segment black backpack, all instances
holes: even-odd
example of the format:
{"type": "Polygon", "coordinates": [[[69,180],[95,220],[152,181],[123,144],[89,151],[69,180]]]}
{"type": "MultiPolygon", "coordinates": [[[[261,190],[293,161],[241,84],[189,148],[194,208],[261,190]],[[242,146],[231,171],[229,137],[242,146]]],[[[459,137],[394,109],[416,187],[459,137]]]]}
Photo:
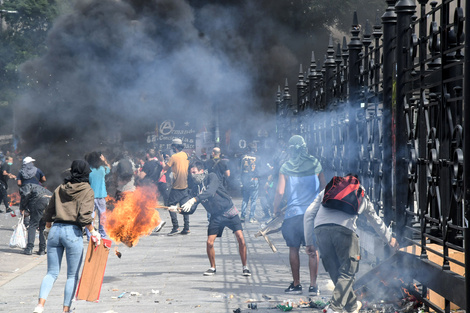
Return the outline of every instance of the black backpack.
{"type": "Polygon", "coordinates": [[[338,176],[334,176],[325,188],[324,197],[323,195],[322,205],[327,208],[340,210],[350,214],[357,215],[361,213],[360,210],[362,201],[364,200],[365,194],[358,179],[353,176],[348,176],[342,177],[338,176]]]}

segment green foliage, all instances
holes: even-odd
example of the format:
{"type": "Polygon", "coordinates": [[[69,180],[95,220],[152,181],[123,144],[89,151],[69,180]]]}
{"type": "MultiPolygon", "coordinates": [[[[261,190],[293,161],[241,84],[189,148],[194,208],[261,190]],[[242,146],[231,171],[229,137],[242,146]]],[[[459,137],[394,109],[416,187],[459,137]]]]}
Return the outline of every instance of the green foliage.
{"type": "Polygon", "coordinates": [[[0,100],[3,104],[12,102],[18,95],[21,91],[18,68],[21,64],[28,60],[43,54],[47,48],[45,41],[48,31],[51,27],[54,19],[59,13],[59,4],[60,0],[4,0],[1,13],[2,21],[0,28],[0,40],[2,44],[0,46],[0,100]]]}
{"type": "Polygon", "coordinates": [[[386,2],[383,0],[312,0],[310,1],[306,1],[304,5],[307,8],[303,11],[311,15],[311,19],[319,22],[323,25],[332,26],[336,25],[340,29],[344,31],[349,31],[353,17],[352,13],[356,11],[358,13],[359,23],[364,25],[367,18],[373,25],[375,21],[377,10],[381,16],[386,8],[386,2]]]}
{"type": "Polygon", "coordinates": [[[277,22],[281,22],[291,28],[306,35],[310,35],[323,33],[327,27],[334,26],[343,31],[349,32],[353,18],[353,12],[357,11],[360,24],[365,25],[366,18],[374,25],[377,12],[379,12],[379,18],[386,9],[386,2],[383,0],[279,0],[275,1],[269,0],[263,0],[262,6],[277,22]]]}

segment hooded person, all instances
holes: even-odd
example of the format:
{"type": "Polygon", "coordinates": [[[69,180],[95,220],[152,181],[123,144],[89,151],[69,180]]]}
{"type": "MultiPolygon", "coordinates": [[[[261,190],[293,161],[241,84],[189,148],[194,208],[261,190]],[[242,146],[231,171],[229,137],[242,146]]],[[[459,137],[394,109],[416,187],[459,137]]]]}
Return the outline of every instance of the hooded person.
{"type": "MultiPolygon", "coordinates": [[[[194,183],[194,187],[192,190],[192,197],[181,206],[181,213],[186,215],[191,214],[195,211],[199,203],[206,209],[207,213],[211,213],[208,228],[208,236],[206,244],[206,249],[211,267],[202,274],[205,276],[211,276],[216,274],[216,269],[214,243],[216,238],[222,236],[223,230],[227,227],[233,231],[238,242],[239,253],[242,263],[242,276],[251,276],[251,273],[247,267],[247,252],[246,245],[242,230],[242,224],[238,214],[238,210],[235,207],[230,196],[225,189],[221,181],[214,172],[209,173],[204,167],[202,161],[195,161],[190,166],[191,179],[194,183]]],[[[171,206],[170,210],[176,214],[176,206],[171,206]]]]}
{"type": "Polygon", "coordinates": [[[46,243],[44,234],[45,224],[43,217],[44,211],[50,200],[52,193],[41,185],[29,183],[31,184],[24,184],[20,187],[19,192],[21,198],[20,205],[20,212],[28,211],[30,219],[28,227],[27,246],[23,252],[27,255],[32,255],[32,253],[36,236],[36,230],[39,230],[39,248],[38,255],[45,255],[46,243]]]}
{"type": "Polygon", "coordinates": [[[98,231],[95,230],[92,224],[93,219],[92,214],[94,207],[94,193],[89,183],[89,177],[91,170],[87,162],[80,160],[76,160],[72,162],[69,176],[65,179],[63,184],[56,188],[48,205],[45,210],[44,215],[46,226],[44,233],[47,240],[47,275],[43,278],[40,290],[38,303],[33,313],[42,313],[44,310],[44,305],[48,296],[59,273],[64,252],[65,252],[67,263],[67,279],[65,284],[63,308],[63,312],[69,312],[72,300],[78,281],[78,276],[82,262],[83,252],[83,226],[89,231],[95,244],[99,246],[101,237],[98,231]]]}
{"type": "MultiPolygon", "coordinates": [[[[278,182],[273,207],[274,215],[281,215],[281,203],[284,198],[287,202],[284,216],[284,220],[282,226],[282,234],[289,249],[289,259],[293,280],[285,292],[291,294],[302,294],[302,286],[300,282],[300,259],[299,250],[301,245],[305,245],[303,222],[305,212],[309,206],[326,184],[321,165],[319,161],[313,156],[309,154],[305,140],[300,135],[293,135],[288,142],[288,160],[280,167],[278,182]]],[[[310,246],[315,251],[307,251],[309,255],[310,284],[309,291],[309,295],[320,295],[316,281],[317,280],[319,257],[315,250],[315,246],[310,246]]]]}
{"type": "Polygon", "coordinates": [[[30,156],[26,156],[23,160],[22,166],[17,177],[17,183],[19,187],[28,183],[40,185],[46,181],[46,178],[44,174],[40,169],[35,166],[33,162],[37,161],[30,156]]]}
{"type": "Polygon", "coordinates": [[[333,177],[332,180],[310,205],[305,213],[304,220],[304,227],[307,248],[315,244],[320,252],[323,264],[335,286],[329,306],[326,313],[358,313],[363,305],[358,300],[353,288],[355,276],[359,268],[360,256],[360,245],[356,222],[359,215],[364,216],[368,225],[372,227],[382,240],[395,250],[399,248],[398,243],[387,226],[377,214],[373,204],[370,200],[356,174],[349,174],[344,177],[333,177]]]}

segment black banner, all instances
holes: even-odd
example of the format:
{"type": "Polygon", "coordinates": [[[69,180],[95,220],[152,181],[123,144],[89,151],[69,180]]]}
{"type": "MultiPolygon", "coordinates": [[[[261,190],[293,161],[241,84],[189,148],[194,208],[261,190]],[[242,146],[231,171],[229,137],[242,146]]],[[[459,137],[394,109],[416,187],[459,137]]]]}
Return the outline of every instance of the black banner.
{"type": "Polygon", "coordinates": [[[184,119],[173,119],[169,118],[161,121],[157,121],[155,130],[153,133],[149,133],[147,137],[147,143],[153,144],[156,149],[161,150],[171,149],[171,143],[174,138],[180,138],[183,142],[185,149],[192,150],[196,150],[196,126],[195,122],[190,120],[184,119]]]}

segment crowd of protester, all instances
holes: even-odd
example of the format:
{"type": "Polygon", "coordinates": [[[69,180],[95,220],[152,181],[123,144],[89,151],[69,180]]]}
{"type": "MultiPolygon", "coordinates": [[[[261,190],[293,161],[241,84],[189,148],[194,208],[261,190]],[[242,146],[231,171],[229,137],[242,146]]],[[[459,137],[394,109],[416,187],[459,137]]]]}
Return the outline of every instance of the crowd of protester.
{"type": "MultiPolygon", "coordinates": [[[[57,238],[61,236],[82,236],[85,232],[89,241],[91,237],[99,243],[100,239],[107,237],[105,223],[107,210],[113,209],[105,203],[109,194],[118,201],[140,186],[151,185],[155,187],[158,202],[168,208],[172,225],[169,236],[190,234],[190,216],[200,204],[207,210],[208,234],[206,247],[210,268],[204,272],[205,276],[215,275],[217,270],[215,259],[214,242],[227,227],[235,233],[242,262],[242,276],[252,275],[247,265],[247,250],[243,234],[243,224],[282,218],[282,235],[289,249],[289,261],[293,280],[284,292],[294,294],[302,294],[302,287],[299,272],[301,261],[299,253],[301,246],[306,246],[310,276],[309,295],[319,295],[320,291],[316,281],[320,257],[336,287],[327,313],[345,312],[358,312],[361,308],[348,284],[352,281],[357,270],[357,263],[350,264],[354,258],[359,260],[357,242],[351,247],[340,243],[337,248],[350,252],[340,256],[331,252],[333,234],[324,235],[329,231],[324,227],[333,225],[336,230],[338,241],[356,238],[356,215],[346,215],[324,209],[324,202],[326,181],[320,161],[308,153],[306,142],[301,136],[295,135],[285,145],[281,142],[271,151],[259,154],[256,143],[249,144],[245,152],[230,159],[226,158],[219,147],[214,147],[209,156],[205,151],[198,157],[194,151],[187,151],[181,139],[174,138],[170,150],[161,151],[153,148],[141,152],[128,150],[115,153],[96,151],[87,152],[82,159],[73,161],[70,169],[64,171],[64,182],[52,192],[45,188],[46,174],[34,164],[34,157],[17,155],[8,151],[0,154],[0,204],[4,205],[5,211],[13,215],[8,195],[18,188],[20,197],[19,213],[25,217],[25,224],[28,228],[28,244],[23,253],[29,255],[33,253],[36,231],[39,231],[39,255],[48,254],[48,272],[41,287],[39,300],[34,312],[39,313],[43,312],[46,299],[58,274],[64,249],[83,250],[83,243],[66,248],[57,238]],[[232,196],[241,196],[242,202],[240,212],[233,203],[232,196]],[[69,209],[79,203],[82,211],[78,216],[69,209]],[[183,229],[179,228],[178,215],[183,215],[183,229]],[[48,241],[47,237],[49,233],[57,235],[48,241]]],[[[399,245],[376,215],[371,204],[365,195],[366,216],[379,234],[393,249],[399,245]]],[[[65,292],[63,312],[68,312],[77,277],[78,271],[68,274],[71,288],[65,292]]],[[[74,255],[69,257],[75,269],[81,266],[74,255]]],[[[166,223],[163,219],[153,231],[160,232],[166,223]]]]}

